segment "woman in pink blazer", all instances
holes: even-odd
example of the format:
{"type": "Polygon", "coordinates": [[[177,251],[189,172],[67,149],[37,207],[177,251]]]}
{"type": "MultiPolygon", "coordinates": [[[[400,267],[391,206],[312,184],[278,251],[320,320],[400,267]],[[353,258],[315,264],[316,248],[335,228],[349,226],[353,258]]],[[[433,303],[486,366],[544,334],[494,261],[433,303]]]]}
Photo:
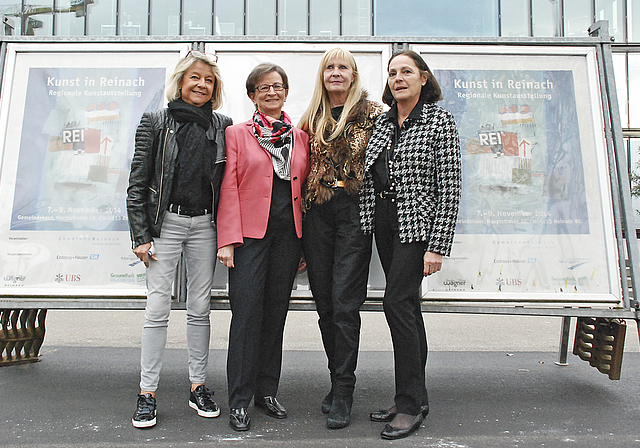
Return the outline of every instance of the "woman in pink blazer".
{"type": "Polygon", "coordinates": [[[302,231],[301,187],[309,171],[308,134],[292,126],[287,114],[281,111],[288,94],[288,78],[283,69],[275,64],[260,64],[251,73],[246,82],[247,94],[257,108],[251,120],[226,129],[227,164],[222,186],[217,220],[218,244],[218,257],[229,270],[229,296],[232,313],[227,363],[230,415],[229,424],[236,431],[247,431],[251,425],[247,409],[253,397],[254,405],[271,417],[286,418],[288,413],[276,398],[281,369],[283,333],[290,295],[299,262],[302,231]]]}

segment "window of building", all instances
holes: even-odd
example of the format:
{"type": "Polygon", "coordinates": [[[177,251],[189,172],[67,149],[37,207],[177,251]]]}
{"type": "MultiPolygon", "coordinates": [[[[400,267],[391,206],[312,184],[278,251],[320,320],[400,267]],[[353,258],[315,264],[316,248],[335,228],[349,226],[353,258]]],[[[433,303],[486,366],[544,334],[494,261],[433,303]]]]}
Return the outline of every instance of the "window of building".
{"type": "Polygon", "coordinates": [[[24,3],[24,18],[22,23],[23,29],[22,34],[29,36],[51,36],[53,33],[53,0],[47,0],[38,2],[35,0],[26,0],[24,3]]]}
{"type": "Polygon", "coordinates": [[[244,6],[242,1],[215,1],[215,35],[231,36],[244,34],[244,6]]]}
{"type": "Polygon", "coordinates": [[[22,35],[21,18],[22,6],[22,2],[19,0],[0,0],[0,11],[12,20],[14,28],[13,35],[22,35]]]}
{"type": "Polygon", "coordinates": [[[530,19],[529,0],[501,0],[501,30],[500,35],[504,37],[517,37],[530,36],[530,19]]]}
{"type": "Polygon", "coordinates": [[[101,0],[87,6],[87,35],[116,35],[116,26],[117,0],[101,0]]]}
{"type": "Polygon", "coordinates": [[[581,37],[588,36],[588,29],[593,22],[592,1],[590,0],[572,0],[563,2],[564,8],[564,35],[567,37],[581,37]]]}
{"type": "Polygon", "coordinates": [[[561,21],[560,8],[560,0],[532,0],[532,35],[535,37],[557,37],[561,36],[560,25],[561,21]]]}
{"type": "Polygon", "coordinates": [[[246,24],[247,28],[246,33],[248,35],[265,36],[272,36],[276,34],[276,13],[275,0],[246,0],[247,10],[246,12],[247,18],[246,24]]]}
{"type": "Polygon", "coordinates": [[[308,15],[307,8],[307,0],[278,0],[278,35],[293,36],[307,35],[307,19],[308,15]]]}
{"type": "MultiPolygon", "coordinates": [[[[637,176],[640,176],[640,139],[634,138],[629,139],[625,139],[625,141],[628,145],[628,163],[630,172],[637,176]]],[[[635,228],[640,230],[640,197],[636,196],[632,196],[632,202],[634,213],[635,228]]],[[[640,185],[640,182],[632,182],[632,187],[640,185]]]]}
{"type": "Polygon", "coordinates": [[[84,35],[85,29],[86,6],[82,3],[78,4],[74,1],[72,7],[71,0],[56,0],[56,7],[65,12],[59,12],[54,15],[55,35],[64,36],[73,36],[84,35]]]}
{"type": "Polygon", "coordinates": [[[205,2],[197,0],[183,0],[183,27],[182,34],[200,36],[211,35],[212,19],[212,1],[205,2]]]}
{"type": "Polygon", "coordinates": [[[640,42],[640,0],[627,0],[628,10],[627,9],[628,23],[628,29],[627,42],[640,42]]]}
{"type": "MultiPolygon", "coordinates": [[[[640,98],[640,54],[636,53],[629,53],[628,58],[628,94],[629,98],[634,99],[640,98]]],[[[630,101],[629,105],[628,118],[630,128],[640,128],[640,101],[630,101]]]]}
{"type": "Polygon", "coordinates": [[[119,34],[125,36],[137,36],[148,35],[148,3],[137,0],[120,0],[119,15],[119,34]]]}
{"type": "Polygon", "coordinates": [[[340,0],[310,0],[310,35],[331,36],[340,36],[340,0]]]}
{"type": "Polygon", "coordinates": [[[162,35],[171,36],[180,35],[180,0],[151,0],[150,17],[150,35],[162,35]]]}
{"type": "Polygon", "coordinates": [[[374,34],[384,36],[498,36],[498,14],[495,0],[451,0],[447,2],[417,2],[413,0],[374,0],[374,34]]]}
{"type": "Polygon", "coordinates": [[[26,25],[25,31],[26,31],[25,35],[42,36],[53,36],[53,13],[49,13],[47,14],[39,14],[30,16],[27,20],[26,25]]]}
{"type": "Polygon", "coordinates": [[[615,81],[616,85],[617,99],[619,106],[619,110],[622,128],[629,128],[628,100],[627,93],[627,85],[626,81],[627,73],[626,60],[627,62],[626,54],[622,53],[616,53],[612,55],[615,81]]]}
{"type": "Polygon", "coordinates": [[[595,13],[596,20],[608,20],[609,24],[609,34],[614,37],[617,42],[624,42],[624,15],[623,8],[624,2],[620,0],[595,0],[595,13]]]}
{"type": "Polygon", "coordinates": [[[342,35],[353,36],[371,36],[371,0],[342,0],[342,35]]]}

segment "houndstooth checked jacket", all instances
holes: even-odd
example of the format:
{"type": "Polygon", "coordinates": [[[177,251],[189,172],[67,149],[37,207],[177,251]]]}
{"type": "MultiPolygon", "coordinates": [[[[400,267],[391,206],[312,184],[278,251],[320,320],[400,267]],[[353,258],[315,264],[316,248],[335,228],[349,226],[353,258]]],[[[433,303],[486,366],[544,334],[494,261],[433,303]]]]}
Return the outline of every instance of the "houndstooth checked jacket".
{"type": "MultiPolygon", "coordinates": [[[[419,120],[406,121],[394,152],[394,162],[391,174],[396,180],[399,238],[402,243],[421,241],[427,242],[426,251],[437,253],[446,256],[450,254],[456,223],[461,193],[461,162],[459,138],[454,118],[450,112],[435,104],[424,104],[419,120]]],[[[366,234],[374,232],[375,194],[371,168],[380,153],[389,147],[394,130],[394,126],[386,113],[378,117],[366,150],[365,165],[365,175],[360,196],[360,207],[361,227],[366,234]]]]}

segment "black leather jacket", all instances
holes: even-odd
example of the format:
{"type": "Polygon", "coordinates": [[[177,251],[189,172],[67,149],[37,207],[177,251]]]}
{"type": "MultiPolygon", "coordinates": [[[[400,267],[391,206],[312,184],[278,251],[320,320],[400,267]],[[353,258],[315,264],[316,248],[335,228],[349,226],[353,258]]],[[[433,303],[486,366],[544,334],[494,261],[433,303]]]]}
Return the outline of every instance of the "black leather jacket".
{"type": "MultiPolygon", "coordinates": [[[[133,247],[153,241],[153,237],[158,237],[169,202],[178,151],[176,136],[178,125],[166,108],[143,114],[135,135],[135,150],[132,161],[126,200],[129,223],[133,247]]],[[[213,206],[213,221],[215,222],[221,184],[226,162],[225,141],[225,128],[232,124],[232,119],[214,111],[211,124],[206,133],[208,139],[215,142],[215,165],[212,183],[214,201],[213,206]]]]}

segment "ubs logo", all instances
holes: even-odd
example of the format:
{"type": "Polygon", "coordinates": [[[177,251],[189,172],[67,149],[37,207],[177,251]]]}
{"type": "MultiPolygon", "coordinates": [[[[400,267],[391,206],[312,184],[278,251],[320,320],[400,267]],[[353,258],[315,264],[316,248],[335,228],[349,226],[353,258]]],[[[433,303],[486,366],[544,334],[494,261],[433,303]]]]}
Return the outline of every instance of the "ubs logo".
{"type": "Polygon", "coordinates": [[[55,278],[56,283],[71,282],[80,282],[81,280],[81,275],[79,274],[57,274],[55,278]]]}
{"type": "Polygon", "coordinates": [[[498,286],[498,290],[501,291],[503,286],[521,286],[523,281],[519,278],[508,278],[502,279],[504,278],[500,277],[496,279],[496,285],[498,286]]]}

